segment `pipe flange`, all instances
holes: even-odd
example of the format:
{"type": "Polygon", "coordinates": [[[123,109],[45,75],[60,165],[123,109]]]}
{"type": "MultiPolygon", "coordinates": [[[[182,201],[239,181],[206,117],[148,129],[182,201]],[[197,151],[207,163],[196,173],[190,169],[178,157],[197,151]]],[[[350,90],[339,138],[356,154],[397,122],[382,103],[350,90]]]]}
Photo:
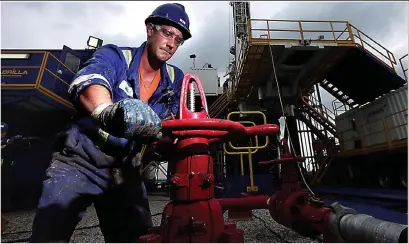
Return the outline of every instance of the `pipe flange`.
{"type": "Polygon", "coordinates": [[[348,208],[341,205],[337,202],[333,202],[330,207],[334,211],[332,215],[331,213],[329,224],[330,223],[329,227],[332,232],[337,238],[340,241],[344,243],[347,242],[342,236],[340,228],[340,222],[341,220],[345,215],[352,214],[354,215],[357,214],[357,211],[351,208],[348,208]]]}

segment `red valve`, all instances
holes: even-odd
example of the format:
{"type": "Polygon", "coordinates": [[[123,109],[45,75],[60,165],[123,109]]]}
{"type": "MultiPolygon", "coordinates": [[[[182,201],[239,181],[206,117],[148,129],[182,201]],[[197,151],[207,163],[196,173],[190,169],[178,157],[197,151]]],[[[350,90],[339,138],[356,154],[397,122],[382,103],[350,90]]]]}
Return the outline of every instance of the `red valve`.
{"type": "MultiPolygon", "coordinates": [[[[201,83],[198,78],[197,75],[191,73],[187,73],[184,77],[182,84],[182,88],[180,101],[179,116],[180,119],[190,119],[207,118],[208,116],[208,112],[207,101],[206,99],[204,90],[201,83]],[[199,91],[202,104],[202,110],[198,112],[190,111],[187,106],[187,98],[188,92],[189,90],[190,94],[194,92],[194,87],[193,83],[195,83],[196,84],[199,91]]],[[[195,101],[190,101],[193,102],[195,101]]]]}
{"type": "Polygon", "coordinates": [[[163,134],[178,139],[174,150],[168,164],[168,169],[171,173],[171,202],[165,207],[162,217],[161,226],[152,229],[149,236],[140,238],[140,242],[152,242],[152,240],[167,242],[244,242],[243,231],[238,229],[231,223],[224,223],[222,208],[218,201],[214,199],[213,159],[209,152],[209,144],[220,138],[226,139],[249,135],[271,135],[279,132],[279,127],[275,125],[262,125],[250,127],[246,127],[240,123],[227,120],[209,118],[207,104],[204,91],[199,79],[196,75],[189,73],[184,76],[182,84],[179,118],[162,122],[163,134]],[[201,106],[200,111],[195,111],[194,105],[193,82],[197,85],[201,100],[201,106]],[[189,92],[190,105],[191,111],[187,107],[188,90],[189,92]]]}
{"type": "Polygon", "coordinates": [[[181,119],[179,120],[170,120],[162,122],[162,126],[164,130],[172,130],[172,134],[176,136],[195,137],[202,137],[211,138],[225,136],[228,134],[231,134],[235,136],[256,135],[272,135],[278,133],[280,129],[277,125],[267,124],[259,125],[250,127],[246,127],[240,123],[228,120],[212,119],[181,119]]]}

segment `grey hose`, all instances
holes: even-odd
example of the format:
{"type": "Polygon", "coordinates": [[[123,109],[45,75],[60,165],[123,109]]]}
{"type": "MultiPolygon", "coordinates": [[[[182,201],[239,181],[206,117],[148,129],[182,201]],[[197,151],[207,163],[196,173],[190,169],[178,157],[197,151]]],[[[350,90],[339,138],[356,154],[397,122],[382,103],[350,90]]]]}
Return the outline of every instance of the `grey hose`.
{"type": "Polygon", "coordinates": [[[340,241],[347,242],[360,242],[383,243],[407,243],[408,237],[408,230],[407,226],[395,223],[377,219],[371,216],[363,214],[359,214],[354,210],[343,206],[336,202],[331,205],[335,212],[330,219],[330,227],[332,232],[337,236],[340,241]]]}

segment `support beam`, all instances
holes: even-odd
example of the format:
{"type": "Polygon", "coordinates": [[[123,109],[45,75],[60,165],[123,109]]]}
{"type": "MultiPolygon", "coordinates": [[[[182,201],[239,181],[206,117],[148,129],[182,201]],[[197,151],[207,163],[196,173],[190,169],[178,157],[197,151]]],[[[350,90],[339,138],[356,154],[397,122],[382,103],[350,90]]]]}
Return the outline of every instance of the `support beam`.
{"type": "Polygon", "coordinates": [[[296,117],[294,114],[294,106],[292,105],[288,105],[287,108],[286,122],[288,127],[288,133],[286,130],[286,138],[290,137],[290,141],[293,146],[294,150],[293,154],[300,156],[301,150],[297,128],[297,122],[296,117]],[[289,136],[288,134],[289,131],[289,136]]]}

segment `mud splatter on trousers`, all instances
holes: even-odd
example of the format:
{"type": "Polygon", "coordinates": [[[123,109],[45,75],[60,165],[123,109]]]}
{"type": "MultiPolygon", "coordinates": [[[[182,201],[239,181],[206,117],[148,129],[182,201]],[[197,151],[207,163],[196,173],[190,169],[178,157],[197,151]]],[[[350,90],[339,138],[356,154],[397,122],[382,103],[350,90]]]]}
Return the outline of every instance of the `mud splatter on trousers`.
{"type": "Polygon", "coordinates": [[[135,169],[130,166],[121,169],[124,174],[124,183],[120,185],[112,184],[112,169],[108,168],[96,170],[96,166],[91,169],[83,166],[87,163],[81,163],[82,158],[78,156],[70,156],[60,153],[54,153],[51,165],[46,171],[47,178],[43,183],[43,191],[39,201],[38,208],[33,224],[33,229],[30,242],[68,242],[76,226],[81,220],[87,208],[93,203],[97,213],[101,230],[106,242],[136,242],[138,237],[147,233],[148,229],[152,226],[152,222],[146,190],[143,182],[139,176],[135,173],[135,169]]]}

